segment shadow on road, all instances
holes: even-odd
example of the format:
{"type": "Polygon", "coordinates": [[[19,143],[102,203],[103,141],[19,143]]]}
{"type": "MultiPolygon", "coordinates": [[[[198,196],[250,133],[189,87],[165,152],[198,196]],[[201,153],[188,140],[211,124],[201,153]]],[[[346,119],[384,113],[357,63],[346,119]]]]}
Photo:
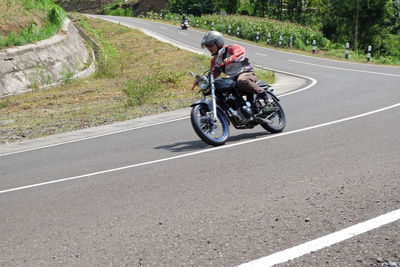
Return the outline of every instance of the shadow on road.
{"type": "MultiPolygon", "coordinates": [[[[172,152],[189,152],[212,147],[201,140],[199,139],[200,140],[195,140],[182,142],[178,142],[173,144],[166,145],[155,147],[155,149],[163,149],[172,152]]],[[[231,143],[244,141],[257,138],[258,137],[263,137],[270,134],[270,133],[263,131],[265,132],[249,133],[245,133],[237,135],[231,136],[226,144],[231,144],[231,143]]]]}

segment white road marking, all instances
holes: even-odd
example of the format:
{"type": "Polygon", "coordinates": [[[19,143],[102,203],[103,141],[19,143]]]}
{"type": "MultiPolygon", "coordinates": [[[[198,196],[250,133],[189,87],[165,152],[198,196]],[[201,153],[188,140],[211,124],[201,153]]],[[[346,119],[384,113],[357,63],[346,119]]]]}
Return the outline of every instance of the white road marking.
{"type": "Polygon", "coordinates": [[[254,53],[257,55],[268,57],[269,55],[264,54],[260,53],[254,53]]]}
{"type": "Polygon", "coordinates": [[[172,160],[193,156],[210,152],[218,150],[229,149],[229,148],[247,144],[263,141],[269,139],[281,137],[311,130],[324,127],[331,125],[340,123],[355,119],[361,118],[381,112],[399,107],[400,103],[396,104],[369,112],[346,118],[329,122],[308,127],[278,134],[271,135],[264,137],[245,141],[232,144],[228,144],[223,146],[214,147],[207,149],[189,153],[171,157],[150,161],[121,167],[107,170],[90,173],[72,177],[45,182],[41,183],[33,184],[25,186],[13,188],[0,191],[0,195],[1,194],[27,189],[52,184],[79,179],[92,177],[97,175],[109,173],[127,169],[129,169],[149,165],[172,160]]]}
{"type": "Polygon", "coordinates": [[[317,64],[305,62],[294,60],[289,60],[289,61],[297,63],[303,64],[320,67],[333,69],[340,70],[356,72],[366,73],[379,75],[383,75],[396,77],[400,77],[400,75],[387,73],[378,72],[362,70],[353,69],[337,67],[330,66],[317,64]]]}
{"type": "Polygon", "coordinates": [[[291,73],[279,70],[274,69],[270,69],[259,65],[255,65],[255,67],[259,68],[266,69],[282,73],[288,75],[290,75],[303,78],[307,80],[311,81],[311,85],[310,83],[309,85],[294,91],[293,91],[279,95],[277,96],[280,97],[280,98],[285,96],[301,92],[307,90],[311,88],[315,85],[317,84],[317,80],[313,78],[307,76],[296,74],[291,73]]]}
{"type": "Polygon", "coordinates": [[[184,117],[183,117],[165,121],[161,122],[144,125],[142,126],[132,127],[117,131],[113,131],[113,132],[96,135],[88,137],[80,138],[63,142],[56,143],[48,145],[41,146],[17,151],[3,154],[0,154],[0,157],[5,156],[22,153],[41,149],[53,147],[61,145],[66,144],[92,139],[121,133],[134,130],[155,126],[187,119],[190,117],[188,116],[184,117]]]}
{"type": "Polygon", "coordinates": [[[168,30],[169,28],[162,26],[159,27],[162,29],[168,30]]]}
{"type": "Polygon", "coordinates": [[[345,240],[367,232],[398,220],[400,219],[400,209],[393,211],[369,220],[352,226],[316,239],[294,247],[281,251],[259,259],[239,265],[239,267],[265,267],[286,262],[310,253],[327,247],[345,240]]]}

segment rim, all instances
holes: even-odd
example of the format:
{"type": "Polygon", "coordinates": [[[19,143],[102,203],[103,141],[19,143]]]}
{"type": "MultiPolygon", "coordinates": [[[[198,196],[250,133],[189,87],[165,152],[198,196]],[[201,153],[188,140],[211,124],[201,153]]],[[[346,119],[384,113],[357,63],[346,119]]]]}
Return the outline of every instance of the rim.
{"type": "Polygon", "coordinates": [[[199,107],[196,113],[197,121],[200,128],[203,133],[204,133],[210,138],[216,141],[221,141],[226,137],[227,133],[227,127],[226,122],[222,116],[221,115],[219,111],[217,111],[217,116],[218,118],[216,123],[212,123],[212,117],[211,112],[207,111],[203,107],[199,107]]]}
{"type": "Polygon", "coordinates": [[[279,106],[277,104],[276,106],[275,100],[273,103],[275,107],[275,111],[274,111],[266,116],[265,119],[269,121],[268,122],[269,126],[275,128],[279,128],[283,123],[282,112],[279,106]]]}

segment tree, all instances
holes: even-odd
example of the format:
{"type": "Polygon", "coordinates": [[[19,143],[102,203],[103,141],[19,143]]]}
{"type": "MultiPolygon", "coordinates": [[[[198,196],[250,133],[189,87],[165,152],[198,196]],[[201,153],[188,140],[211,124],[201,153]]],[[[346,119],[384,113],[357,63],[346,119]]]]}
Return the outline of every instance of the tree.
{"type": "Polygon", "coordinates": [[[168,3],[168,7],[170,11],[183,14],[184,13],[189,13],[194,15],[199,16],[202,14],[211,13],[213,12],[213,4],[211,0],[169,0],[168,3]]]}
{"type": "Polygon", "coordinates": [[[224,10],[229,14],[233,14],[237,13],[239,7],[240,1],[241,0],[215,0],[214,3],[214,10],[217,12],[224,10]]]}

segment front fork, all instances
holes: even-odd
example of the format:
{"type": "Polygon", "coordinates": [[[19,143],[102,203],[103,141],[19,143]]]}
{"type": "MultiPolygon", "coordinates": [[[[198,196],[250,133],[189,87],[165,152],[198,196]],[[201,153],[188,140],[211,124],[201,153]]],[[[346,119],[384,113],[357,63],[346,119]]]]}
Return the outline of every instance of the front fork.
{"type": "Polygon", "coordinates": [[[215,87],[215,82],[213,73],[211,73],[210,76],[211,91],[212,109],[212,118],[214,123],[218,122],[217,121],[217,106],[216,102],[215,87]]]}

